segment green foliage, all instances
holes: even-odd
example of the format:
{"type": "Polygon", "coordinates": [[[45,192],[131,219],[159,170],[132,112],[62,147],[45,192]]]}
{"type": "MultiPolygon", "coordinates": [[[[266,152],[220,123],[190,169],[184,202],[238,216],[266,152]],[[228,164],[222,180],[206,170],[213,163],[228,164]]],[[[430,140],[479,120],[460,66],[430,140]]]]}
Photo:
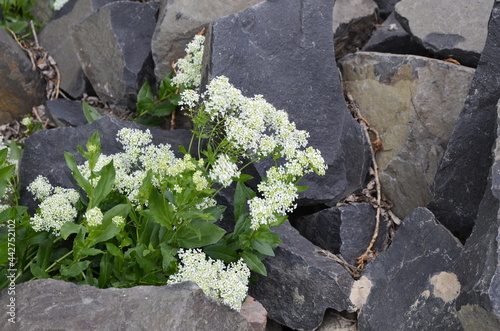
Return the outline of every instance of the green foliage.
{"type": "Polygon", "coordinates": [[[84,101],[82,101],[82,106],[84,115],[88,123],[92,123],[94,121],[102,117],[102,115],[94,108],[84,101]]]}
{"type": "Polygon", "coordinates": [[[21,35],[26,36],[31,33],[29,25],[31,19],[34,23],[36,28],[39,28],[41,24],[35,21],[33,16],[31,14],[31,10],[36,1],[37,0],[0,0],[0,6],[2,10],[3,15],[3,19],[0,21],[0,25],[10,29],[17,35],[21,35]]]}

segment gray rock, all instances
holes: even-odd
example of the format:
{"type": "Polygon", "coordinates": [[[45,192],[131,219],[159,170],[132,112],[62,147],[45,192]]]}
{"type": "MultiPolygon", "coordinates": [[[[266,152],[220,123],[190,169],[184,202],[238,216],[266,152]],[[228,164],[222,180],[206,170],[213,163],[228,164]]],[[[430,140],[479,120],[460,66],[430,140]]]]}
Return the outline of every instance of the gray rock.
{"type": "Polygon", "coordinates": [[[154,66],[151,53],[151,38],[154,32],[159,4],[155,2],[142,3],[138,2],[120,2],[112,3],[102,7],[83,21],[72,26],[71,34],[75,50],[85,73],[101,101],[135,109],[136,94],[146,79],[154,86],[154,75],[153,70],[154,66]]]}
{"type": "Polygon", "coordinates": [[[162,0],[164,7],[161,11],[157,25],[153,36],[151,45],[155,67],[155,73],[157,81],[161,81],[171,70],[171,63],[184,56],[186,45],[191,41],[195,34],[199,32],[210,23],[219,18],[242,11],[247,8],[264,0],[234,0],[230,1],[224,0],[162,0]]]}
{"type": "MultiPolygon", "coordinates": [[[[472,234],[467,240],[459,261],[454,269],[462,285],[462,290],[456,304],[460,320],[464,330],[496,330],[500,328],[500,285],[499,281],[500,273],[500,216],[500,125],[497,129],[496,145],[494,149],[494,160],[484,197],[481,202],[476,222],[472,234]]],[[[500,103],[497,104],[498,114],[497,125],[500,124],[500,103]]]]}
{"type": "Polygon", "coordinates": [[[377,153],[377,158],[383,192],[394,205],[393,212],[402,219],[408,215],[417,207],[427,205],[432,198],[431,189],[437,169],[462,108],[474,74],[473,69],[438,60],[415,56],[362,52],[343,57],[339,62],[345,89],[350,92],[359,106],[361,113],[380,134],[384,148],[377,153]]]}
{"type": "Polygon", "coordinates": [[[63,99],[54,99],[46,102],[46,108],[47,114],[55,124],[59,127],[64,127],[69,126],[74,127],[82,125],[88,124],[88,122],[84,115],[82,103],[79,101],[74,101],[63,99]]]}
{"type": "MultiPolygon", "coordinates": [[[[359,126],[350,115],[344,101],[333,52],[332,17],[331,17],[333,1],[306,0],[301,2],[279,0],[261,3],[238,14],[231,15],[215,21],[208,35],[204,81],[223,74],[247,96],[260,94],[278,109],[284,109],[299,128],[310,132],[309,144],[320,150],[329,167],[326,176],[320,177],[315,175],[307,176],[301,181],[302,185],[308,185],[309,189],[301,195],[299,203],[306,204],[325,202],[334,203],[343,197],[363,186],[371,159],[366,142],[359,126]]],[[[260,173],[264,175],[266,165],[262,164],[257,166],[260,173]]]]}
{"type": "Polygon", "coordinates": [[[26,52],[22,50],[12,37],[4,28],[0,28],[0,110],[0,124],[5,124],[15,120],[19,120],[25,115],[31,113],[32,107],[41,105],[45,100],[45,81],[37,70],[33,70],[31,61],[29,59],[26,52]]]}
{"type": "Polygon", "coordinates": [[[333,260],[319,254],[320,249],[301,236],[289,223],[285,223],[274,230],[279,235],[283,243],[275,250],[275,257],[269,257],[264,261],[268,273],[267,277],[257,276],[258,281],[250,286],[250,294],[256,298],[266,309],[270,318],[290,328],[300,330],[314,330],[322,323],[325,310],[329,308],[338,311],[353,311],[348,296],[353,280],[349,273],[333,260]]]}
{"type": "Polygon", "coordinates": [[[355,282],[350,297],[360,310],[358,317],[358,325],[361,330],[459,330],[459,323],[455,308],[456,299],[460,293],[461,285],[456,274],[451,271],[451,266],[459,256],[462,246],[445,227],[439,224],[430,211],[424,208],[417,208],[402,224],[388,250],[380,255],[368,265],[365,272],[361,278],[355,282]]]}
{"type": "MultiPolygon", "coordinates": [[[[314,244],[335,254],[340,254],[348,263],[355,264],[355,258],[363,254],[371,241],[375,226],[375,209],[370,205],[365,203],[355,204],[329,208],[310,215],[291,218],[291,222],[300,233],[314,244]]],[[[388,231],[387,226],[382,219],[377,240],[373,248],[378,252],[384,251],[385,249],[388,231]]]]}
{"type": "Polygon", "coordinates": [[[496,106],[497,101],[500,97],[500,63],[499,59],[500,49],[500,1],[495,1],[488,29],[488,38],[473,80],[461,114],[450,139],[444,156],[439,166],[434,182],[433,198],[428,207],[436,215],[437,219],[449,229],[463,239],[467,238],[470,234],[477,215],[479,205],[485,191],[488,174],[492,163],[491,151],[495,138],[496,106]]]}
{"type": "Polygon", "coordinates": [[[383,23],[379,26],[376,29],[367,43],[363,46],[362,50],[367,51],[398,54],[410,54],[431,57],[431,53],[427,50],[419,43],[407,32],[404,29],[396,18],[394,13],[391,13],[383,23]]]}
{"type": "Polygon", "coordinates": [[[395,5],[401,0],[374,0],[377,4],[381,13],[383,14],[387,14],[393,12],[395,5]]]}
{"type": "Polygon", "coordinates": [[[42,23],[46,23],[49,21],[52,16],[54,12],[51,7],[51,1],[49,0],[37,0],[39,1],[34,2],[33,6],[31,10],[31,13],[35,19],[36,20],[42,23]]]}
{"type": "Polygon", "coordinates": [[[333,15],[333,32],[335,32],[339,26],[343,24],[347,24],[353,20],[356,19],[368,16],[372,16],[377,9],[377,5],[374,0],[356,0],[352,1],[346,0],[337,0],[334,2],[333,15]]]}
{"type": "MultiPolygon", "coordinates": [[[[38,37],[40,44],[49,52],[56,62],[61,75],[60,84],[60,88],[71,97],[76,98],[80,97],[89,90],[89,84],[82,70],[69,33],[68,32],[71,26],[81,21],[97,10],[104,4],[102,0],[86,0],[80,1],[74,0],[70,0],[61,10],[54,13],[52,20],[45,25],[41,30],[38,37]]],[[[92,40],[97,36],[89,36],[92,40]]],[[[111,2],[115,0],[109,0],[106,2],[111,2]]]]}
{"type": "Polygon", "coordinates": [[[469,1],[446,0],[437,2],[430,0],[402,0],[395,5],[396,16],[408,32],[417,38],[422,45],[439,57],[444,58],[452,57],[465,65],[474,67],[478,64],[479,58],[485,44],[489,17],[494,1],[490,0],[477,0],[472,7],[469,1]]]}
{"type": "Polygon", "coordinates": [[[150,129],[154,144],[168,143],[172,146],[172,150],[177,153],[179,145],[188,146],[191,136],[191,132],[186,130],[165,131],[146,127],[132,122],[119,120],[105,116],[91,123],[75,128],[70,127],[39,131],[26,139],[24,151],[20,164],[21,199],[20,204],[30,207],[31,210],[35,210],[37,206],[32,196],[25,188],[39,175],[47,177],[53,186],[60,186],[68,188],[76,188],[77,186],[65,161],[64,156],[65,151],[72,153],[79,164],[85,160],[77,151],[77,146],[85,146],[87,141],[97,130],[101,136],[102,154],[111,154],[122,152],[122,146],[116,142],[116,134],[122,127],[134,128],[143,130],[150,129]]]}
{"type": "MultiPolygon", "coordinates": [[[[124,289],[115,288],[101,289],[86,285],[77,285],[67,282],[49,279],[42,279],[16,285],[16,321],[15,328],[6,330],[37,330],[41,331],[64,330],[70,331],[103,330],[166,330],[178,331],[189,330],[241,330],[252,331],[250,324],[236,311],[206,296],[196,284],[187,282],[166,286],[140,286],[124,289]]],[[[0,302],[6,302],[9,298],[5,288],[0,294],[0,302]]]]}

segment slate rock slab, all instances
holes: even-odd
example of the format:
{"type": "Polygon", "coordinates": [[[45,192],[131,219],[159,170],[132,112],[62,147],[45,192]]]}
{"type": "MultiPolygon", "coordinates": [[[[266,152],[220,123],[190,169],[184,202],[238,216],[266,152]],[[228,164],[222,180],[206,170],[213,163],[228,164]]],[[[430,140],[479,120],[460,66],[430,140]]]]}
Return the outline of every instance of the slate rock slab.
{"type": "Polygon", "coordinates": [[[451,268],[461,252],[462,246],[445,227],[439,224],[430,211],[424,208],[418,208],[404,220],[388,250],[380,255],[368,265],[364,274],[354,285],[351,298],[360,310],[358,317],[358,326],[360,330],[459,330],[459,323],[455,308],[456,299],[461,291],[461,283],[451,268]]]}
{"type": "Polygon", "coordinates": [[[171,62],[177,60],[185,55],[185,47],[193,38],[195,34],[199,32],[210,23],[217,19],[231,14],[240,12],[249,7],[264,0],[183,0],[179,1],[167,0],[163,0],[161,9],[157,25],[154,32],[151,45],[153,57],[155,64],[155,73],[157,81],[161,81],[171,70],[171,62]]]}
{"type": "Polygon", "coordinates": [[[87,141],[97,130],[101,136],[102,154],[111,154],[122,152],[122,147],[116,140],[116,135],[119,130],[124,127],[144,130],[149,129],[153,137],[153,144],[167,143],[171,145],[174,152],[179,156],[178,149],[180,145],[188,146],[191,136],[191,132],[187,130],[180,130],[168,131],[150,128],[132,122],[119,120],[105,116],[89,124],[77,127],[66,127],[39,131],[26,139],[24,151],[20,164],[21,199],[20,204],[30,207],[31,212],[35,210],[37,206],[32,196],[25,188],[39,175],[47,177],[53,186],[60,186],[68,188],[78,188],[64,159],[64,151],[72,153],[79,164],[85,160],[77,151],[77,146],[85,146],[87,141]]]}
{"type": "MultiPolygon", "coordinates": [[[[87,0],[83,1],[73,0],[69,0],[60,11],[55,12],[51,19],[47,24],[43,26],[38,36],[40,44],[49,52],[56,62],[61,75],[60,82],[60,88],[72,98],[79,98],[85,93],[89,93],[90,85],[82,69],[73,45],[70,34],[68,32],[71,26],[80,22],[97,10],[105,4],[117,0],[87,0]]],[[[89,35],[88,38],[92,39],[97,36],[89,35]]],[[[46,1],[47,5],[50,2],[46,1]]]]}
{"type": "Polygon", "coordinates": [[[487,34],[488,20],[495,0],[479,0],[472,3],[466,0],[445,0],[437,2],[432,0],[402,0],[396,4],[395,9],[396,16],[406,30],[419,40],[425,48],[442,58],[452,57],[465,65],[475,67],[478,63],[480,55],[484,47],[487,34]]]}
{"type": "Polygon", "coordinates": [[[6,124],[14,120],[19,120],[25,115],[31,113],[32,107],[41,105],[45,100],[45,81],[37,70],[33,70],[31,61],[29,59],[26,52],[20,48],[13,38],[4,28],[0,28],[0,83],[1,87],[0,92],[0,124],[6,124]]]}
{"type": "Polygon", "coordinates": [[[63,127],[70,126],[74,127],[82,125],[88,124],[88,122],[84,115],[83,110],[82,101],[77,101],[62,99],[55,99],[47,101],[45,105],[46,109],[48,115],[55,124],[59,127],[63,127]]]}
{"type": "Polygon", "coordinates": [[[159,4],[155,2],[131,2],[119,1],[104,6],[84,20],[71,28],[72,41],[84,72],[88,78],[101,101],[127,107],[135,110],[136,95],[143,83],[148,80],[153,87],[155,85],[153,63],[151,51],[151,39],[155,28],[159,4]]]}
{"type": "MultiPolygon", "coordinates": [[[[140,286],[124,289],[115,288],[101,289],[86,285],[76,285],[72,283],[50,279],[42,279],[16,285],[16,324],[7,325],[7,330],[31,330],[48,331],[57,330],[78,331],[111,330],[170,330],[174,331],[193,330],[239,330],[252,331],[250,324],[236,311],[206,296],[196,284],[187,282],[166,286],[140,286]]],[[[5,303],[9,298],[5,288],[0,294],[0,302],[5,303]]]]}
{"type": "Polygon", "coordinates": [[[463,285],[461,293],[457,301],[458,314],[464,330],[495,330],[500,329],[500,215],[500,128],[500,102],[497,106],[498,115],[496,134],[496,143],[493,152],[494,161],[488,181],[486,191],[480,205],[476,222],[472,234],[467,240],[459,260],[454,269],[463,285]]]}
{"type": "Polygon", "coordinates": [[[383,147],[377,154],[377,160],[380,172],[380,178],[383,192],[394,205],[393,212],[402,220],[417,207],[427,205],[432,197],[431,190],[438,166],[444,154],[455,124],[463,107],[474,73],[474,69],[438,60],[415,56],[386,54],[371,52],[358,52],[348,55],[339,61],[339,66],[342,73],[344,88],[349,91],[359,107],[361,113],[380,134],[383,147]]]}
{"type": "MultiPolygon", "coordinates": [[[[344,259],[349,263],[354,265],[356,261],[354,259],[362,255],[370,243],[375,227],[375,209],[369,204],[361,203],[357,204],[334,207],[322,210],[314,214],[291,218],[291,222],[298,231],[306,238],[316,245],[335,254],[341,254],[344,259]]],[[[379,230],[379,234],[374,246],[374,249],[378,252],[385,251],[388,232],[387,227],[382,218],[379,230]]]]}
{"type": "MultiPolygon", "coordinates": [[[[299,203],[306,204],[325,202],[335,202],[363,186],[371,159],[368,147],[360,128],[350,115],[344,101],[338,73],[334,59],[332,24],[333,1],[306,0],[300,1],[277,0],[261,3],[242,12],[221,18],[213,23],[209,32],[205,54],[206,62],[204,78],[205,83],[215,76],[226,75],[234,86],[242,90],[243,94],[250,97],[260,94],[278,109],[282,109],[288,112],[290,119],[296,123],[297,128],[306,130],[310,132],[309,144],[320,150],[329,167],[326,176],[308,175],[301,181],[301,185],[308,185],[309,189],[301,195],[299,203]]],[[[260,174],[265,175],[265,164],[257,166],[260,174]]]]}
{"type": "Polygon", "coordinates": [[[480,204],[486,188],[487,179],[492,163],[491,150],[495,140],[496,106],[497,102],[500,97],[500,51],[500,1],[495,1],[488,29],[488,38],[463,108],[435,177],[433,187],[433,198],[428,207],[436,216],[438,220],[454,233],[464,240],[470,235],[480,204]]]}
{"type": "Polygon", "coordinates": [[[275,232],[279,235],[283,243],[275,250],[275,257],[270,257],[264,260],[268,273],[267,277],[257,275],[258,281],[250,286],[250,294],[258,300],[266,309],[270,318],[290,328],[300,330],[315,330],[322,322],[326,309],[330,308],[337,311],[348,311],[353,312],[352,304],[348,297],[353,280],[349,273],[336,262],[320,254],[320,249],[304,238],[288,222],[276,228],[275,232]]]}

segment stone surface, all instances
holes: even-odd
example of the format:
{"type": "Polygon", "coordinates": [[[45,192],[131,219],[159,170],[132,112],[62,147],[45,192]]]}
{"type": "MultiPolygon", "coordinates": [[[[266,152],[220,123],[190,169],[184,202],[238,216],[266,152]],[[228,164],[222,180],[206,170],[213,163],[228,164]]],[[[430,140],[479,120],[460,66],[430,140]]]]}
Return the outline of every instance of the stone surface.
{"type": "MultiPolygon", "coordinates": [[[[299,217],[291,217],[291,222],[300,233],[314,244],[335,254],[341,254],[348,263],[355,264],[354,258],[358,257],[363,254],[371,241],[375,225],[375,210],[371,205],[364,203],[348,205],[325,209],[313,214],[299,217]]],[[[384,251],[386,247],[387,235],[387,226],[382,218],[379,235],[373,248],[378,252],[384,251]]]]}
{"type": "Polygon", "coordinates": [[[325,318],[321,326],[316,329],[316,331],[358,331],[356,319],[352,318],[346,318],[339,314],[331,310],[327,310],[326,315],[325,313],[325,318]]]}
{"type": "MultiPolygon", "coordinates": [[[[320,150],[329,167],[326,176],[307,176],[301,181],[301,185],[309,185],[309,190],[301,194],[299,204],[309,204],[323,202],[335,202],[363,186],[371,159],[366,142],[360,128],[350,115],[345,104],[333,53],[332,17],[331,17],[333,1],[306,0],[301,2],[279,0],[261,3],[238,14],[231,15],[214,22],[208,34],[206,53],[205,82],[215,76],[224,75],[248,97],[259,93],[278,109],[286,110],[299,129],[304,129],[310,132],[309,144],[320,150]]],[[[258,165],[259,173],[264,174],[266,165],[258,165]]]]}
{"type": "Polygon", "coordinates": [[[33,6],[31,10],[31,13],[37,21],[44,23],[47,23],[50,19],[54,13],[51,7],[51,1],[49,0],[39,0],[35,2],[34,2],[33,6]]]}
{"type": "Polygon", "coordinates": [[[351,94],[359,106],[361,113],[380,134],[384,148],[377,153],[377,158],[383,192],[394,205],[393,211],[401,220],[419,206],[426,206],[432,198],[431,189],[437,169],[445,151],[447,143],[460,113],[474,74],[473,69],[438,60],[414,56],[398,55],[364,52],[360,52],[344,57],[339,63],[344,81],[344,86],[351,94]]]}
{"type": "Polygon", "coordinates": [[[320,249],[301,236],[289,223],[285,223],[274,230],[280,235],[282,242],[275,252],[275,257],[269,257],[264,262],[268,273],[267,277],[258,276],[258,282],[250,285],[250,294],[258,300],[266,309],[270,318],[290,328],[300,330],[313,330],[321,324],[326,309],[330,308],[337,311],[352,311],[352,305],[348,297],[353,281],[349,273],[334,261],[318,253],[320,249]]]}
{"type": "MultiPolygon", "coordinates": [[[[464,330],[492,330],[500,329],[500,285],[499,281],[500,273],[500,171],[500,118],[497,114],[496,142],[493,152],[494,162],[488,180],[486,191],[480,205],[476,222],[472,234],[467,240],[459,261],[454,269],[463,285],[462,290],[456,304],[460,320],[464,330]]],[[[497,107],[500,116],[499,102],[497,107]]]]}
{"type": "MultiPolygon", "coordinates": [[[[192,330],[218,330],[253,331],[252,327],[238,312],[207,297],[195,283],[187,282],[166,286],[141,286],[124,289],[115,288],[101,289],[86,285],[81,285],[50,279],[42,279],[16,285],[16,324],[4,324],[3,330],[37,330],[41,331],[64,330],[70,331],[119,330],[162,330],[166,328],[173,331],[192,330]]],[[[9,299],[6,289],[0,292],[0,302],[4,303],[9,299]]]]}
{"type": "Polygon", "coordinates": [[[429,205],[429,209],[435,214],[438,220],[454,233],[464,239],[470,234],[477,215],[478,207],[486,189],[487,177],[492,163],[491,151],[495,138],[496,106],[497,101],[500,97],[500,82],[498,78],[500,74],[500,1],[495,1],[488,29],[488,38],[462,111],[448,144],[446,152],[439,166],[434,182],[433,198],[429,205]]]}
{"type": "Polygon", "coordinates": [[[54,99],[46,102],[46,107],[47,113],[50,117],[53,122],[59,127],[64,127],[69,126],[74,127],[82,125],[88,124],[88,122],[84,115],[83,110],[82,102],[63,99],[54,99]]]}
{"type": "Polygon", "coordinates": [[[468,1],[445,0],[437,2],[430,0],[402,0],[396,4],[395,11],[398,19],[408,32],[417,38],[427,49],[443,59],[451,57],[466,65],[476,67],[485,44],[487,33],[488,19],[493,6],[494,0],[479,0],[472,3],[468,1]]]}
{"type": "Polygon", "coordinates": [[[74,47],[84,71],[101,101],[109,102],[135,110],[136,95],[143,83],[147,80],[154,86],[154,66],[151,53],[151,38],[154,32],[159,4],[155,2],[125,2],[119,1],[102,7],[83,21],[72,26],[71,33],[74,47]]]}
{"type": "Polygon", "coordinates": [[[362,50],[367,51],[380,52],[398,54],[410,54],[431,57],[429,51],[419,43],[407,32],[404,29],[396,18],[394,13],[391,13],[383,23],[376,28],[368,42],[363,46],[362,50]]]}
{"type": "Polygon", "coordinates": [[[343,24],[347,24],[353,20],[359,18],[368,16],[372,16],[377,8],[377,5],[374,0],[335,0],[334,4],[333,15],[333,32],[335,32],[339,26],[343,24]]]}
{"type": "Polygon", "coordinates": [[[0,28],[0,110],[0,124],[5,124],[15,120],[19,120],[25,115],[31,113],[32,107],[41,105],[45,100],[45,81],[37,70],[33,70],[31,61],[29,59],[26,52],[22,50],[12,37],[4,28],[0,28]]]}
{"type": "Polygon", "coordinates": [[[81,21],[94,12],[101,6],[108,2],[112,2],[112,0],[107,1],[89,0],[78,1],[76,0],[70,0],[62,9],[54,14],[51,21],[46,24],[41,30],[39,34],[39,39],[40,45],[44,47],[55,60],[61,75],[60,84],[60,88],[71,97],[76,98],[80,97],[89,90],[89,84],[82,70],[69,33],[68,32],[71,26],[81,21]]]}
{"type": "Polygon", "coordinates": [[[180,145],[188,146],[191,136],[190,131],[182,130],[168,131],[150,128],[131,122],[118,120],[105,116],[91,123],[75,128],[70,127],[39,131],[25,140],[24,153],[20,163],[21,199],[20,204],[27,206],[32,210],[36,210],[36,204],[31,194],[24,189],[40,174],[46,176],[53,186],[60,186],[70,188],[77,187],[64,158],[64,151],[74,154],[77,162],[83,162],[83,157],[77,152],[77,146],[85,146],[87,141],[97,130],[101,136],[102,154],[111,154],[122,152],[122,146],[116,142],[116,134],[122,127],[134,128],[144,130],[149,129],[153,137],[153,144],[169,143],[176,154],[180,145]]]}
{"type": "Polygon", "coordinates": [[[424,208],[417,208],[409,217],[404,220],[388,250],[380,255],[368,265],[364,274],[354,283],[350,298],[361,309],[358,318],[359,330],[459,330],[459,324],[455,309],[455,304],[461,288],[461,282],[457,279],[457,275],[450,270],[453,263],[459,256],[462,246],[445,227],[439,224],[430,211],[424,208]]]}
{"type": "Polygon", "coordinates": [[[240,313],[248,322],[252,327],[254,331],[266,331],[267,319],[267,312],[263,306],[259,302],[254,300],[251,296],[247,296],[246,300],[244,302],[241,307],[240,313]]]}
{"type": "Polygon", "coordinates": [[[171,70],[171,63],[185,55],[185,47],[193,38],[195,34],[199,32],[211,22],[217,19],[231,14],[240,12],[249,7],[264,0],[233,0],[229,1],[225,0],[163,0],[165,4],[160,13],[158,23],[153,36],[151,45],[155,67],[155,73],[157,81],[161,81],[171,70]]]}
{"type": "Polygon", "coordinates": [[[393,12],[395,5],[401,0],[374,0],[375,4],[376,2],[382,14],[387,14],[393,12]]]}

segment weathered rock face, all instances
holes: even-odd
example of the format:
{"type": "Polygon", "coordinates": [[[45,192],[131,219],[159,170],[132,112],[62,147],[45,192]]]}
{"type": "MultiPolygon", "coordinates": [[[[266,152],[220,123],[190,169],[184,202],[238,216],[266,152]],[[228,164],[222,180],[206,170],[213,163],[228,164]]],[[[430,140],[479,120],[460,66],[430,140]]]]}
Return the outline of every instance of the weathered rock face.
{"type": "MultiPolygon", "coordinates": [[[[239,330],[254,331],[249,323],[236,311],[206,296],[196,284],[187,282],[166,286],[141,286],[125,289],[112,288],[100,289],[86,285],[81,285],[49,279],[31,281],[16,286],[16,324],[11,325],[16,327],[8,330],[38,330],[42,331],[57,330],[79,331],[108,330],[173,330],[239,330]]],[[[0,302],[6,302],[7,289],[0,292],[0,302]]]]}
{"type": "MultiPolygon", "coordinates": [[[[375,227],[375,210],[371,205],[364,203],[356,204],[329,208],[310,215],[291,218],[291,222],[300,233],[314,244],[335,254],[341,254],[344,259],[349,263],[354,265],[356,261],[354,259],[362,255],[370,243],[375,227]]],[[[377,252],[384,251],[386,247],[387,235],[387,227],[382,220],[378,237],[374,247],[377,252]]]]}
{"type": "Polygon", "coordinates": [[[31,194],[24,189],[39,175],[47,177],[53,186],[60,186],[68,188],[77,188],[76,184],[66,163],[64,157],[64,151],[72,153],[78,162],[84,162],[83,157],[77,152],[77,146],[85,146],[87,141],[97,130],[101,138],[101,150],[103,154],[111,154],[122,152],[122,146],[116,142],[116,134],[122,128],[126,127],[144,130],[149,129],[153,137],[153,144],[168,143],[172,146],[172,149],[176,154],[180,145],[188,146],[191,136],[190,131],[184,130],[167,131],[149,128],[129,121],[122,121],[105,116],[89,124],[74,128],[70,127],[39,131],[26,139],[23,157],[20,164],[21,194],[21,205],[29,206],[31,210],[36,210],[36,205],[31,194]]]}
{"type": "Polygon", "coordinates": [[[419,206],[426,206],[432,198],[431,189],[436,171],[461,110],[474,74],[473,69],[437,60],[422,57],[363,52],[358,52],[347,56],[339,62],[345,89],[350,92],[359,106],[361,113],[380,134],[383,145],[383,149],[377,153],[377,160],[380,171],[380,178],[384,194],[394,203],[394,213],[403,219],[419,206]]]}
{"type": "Polygon", "coordinates": [[[448,230],[438,223],[430,211],[424,208],[418,208],[403,222],[392,244],[386,252],[381,254],[367,266],[366,271],[360,279],[356,281],[353,287],[350,298],[360,309],[358,324],[360,330],[459,330],[459,322],[455,310],[455,303],[461,289],[461,283],[451,269],[452,264],[459,256],[462,246],[451,234],[448,230]]]}
{"type": "Polygon", "coordinates": [[[74,127],[84,125],[88,123],[88,122],[84,115],[82,103],[79,101],[75,101],[63,99],[54,99],[46,102],[46,107],[47,113],[50,117],[53,122],[59,127],[63,127],[70,126],[74,127]]]}
{"type": "Polygon", "coordinates": [[[19,120],[25,115],[31,113],[33,107],[42,104],[45,100],[45,82],[38,71],[32,69],[32,64],[24,50],[22,50],[12,37],[4,28],[0,28],[0,110],[0,124],[5,124],[15,120],[19,120]]]}
{"type": "Polygon", "coordinates": [[[378,6],[381,13],[386,14],[392,12],[393,12],[395,5],[401,0],[374,0],[375,4],[376,2],[378,6]]]}
{"type": "Polygon", "coordinates": [[[81,97],[88,89],[88,82],[83,72],[72,42],[70,34],[68,32],[71,26],[83,20],[97,10],[106,3],[113,2],[114,0],[101,1],[95,0],[86,0],[84,1],[70,0],[61,10],[55,13],[52,19],[41,30],[39,34],[39,42],[51,55],[57,63],[61,75],[60,82],[60,88],[71,97],[76,98],[81,97]]]}
{"type": "Polygon", "coordinates": [[[318,253],[320,249],[312,244],[298,233],[288,222],[276,228],[282,242],[275,252],[275,257],[270,257],[264,260],[268,273],[267,277],[258,276],[258,282],[250,286],[250,294],[256,298],[267,310],[270,318],[293,329],[304,330],[313,330],[321,324],[326,309],[330,308],[337,311],[353,311],[352,304],[348,297],[353,280],[350,274],[336,262],[318,253]]]}
{"type": "Polygon", "coordinates": [[[135,109],[136,93],[147,79],[154,86],[153,62],[151,52],[151,38],[154,32],[159,4],[155,2],[142,3],[138,2],[115,2],[102,7],[83,21],[73,26],[71,30],[71,35],[74,47],[84,71],[101,101],[114,103],[121,106],[126,106],[131,109],[135,109]],[[90,34],[94,38],[87,38],[90,34]]]}
{"type": "MultiPolygon", "coordinates": [[[[333,49],[332,20],[332,1],[307,0],[300,2],[280,0],[269,2],[263,2],[241,13],[225,17],[213,23],[206,49],[206,68],[205,81],[223,74],[248,97],[259,93],[278,109],[284,109],[300,129],[305,129],[310,133],[309,144],[320,150],[329,167],[325,177],[307,176],[300,182],[311,187],[300,198],[302,204],[336,201],[363,186],[370,158],[368,147],[360,128],[350,115],[345,104],[334,58],[333,49]]],[[[259,172],[265,176],[265,165],[257,165],[259,172]]]]}
{"type": "Polygon", "coordinates": [[[414,36],[430,51],[442,58],[452,57],[465,65],[475,67],[485,44],[487,34],[488,18],[493,6],[494,0],[481,0],[475,1],[473,6],[469,1],[444,0],[437,3],[431,0],[402,0],[396,4],[395,9],[396,15],[406,30],[414,36]],[[448,19],[443,18],[444,12],[448,19]]]}
{"type": "Polygon", "coordinates": [[[488,38],[462,111],[448,144],[446,152],[439,166],[434,182],[433,198],[429,205],[429,209],[436,215],[437,219],[449,229],[463,239],[467,238],[471,231],[476,218],[478,208],[486,187],[487,177],[492,163],[491,156],[491,151],[495,138],[496,107],[497,101],[500,97],[500,83],[498,79],[500,75],[500,2],[496,1],[492,12],[488,30],[488,38]]]}
{"type": "Polygon", "coordinates": [[[191,41],[195,34],[199,32],[210,23],[217,19],[231,14],[240,12],[249,7],[264,0],[234,0],[230,1],[222,0],[162,0],[165,4],[160,13],[158,23],[153,36],[151,45],[155,67],[155,73],[157,81],[161,81],[171,70],[171,63],[185,55],[185,46],[191,41]]]}
{"type": "MultiPolygon", "coordinates": [[[[494,160],[484,197],[481,202],[473,232],[467,241],[459,261],[454,269],[463,285],[462,290],[456,304],[459,318],[464,330],[492,330],[500,328],[500,285],[499,281],[500,273],[500,213],[500,116],[498,116],[496,134],[496,144],[493,154],[494,160]]],[[[496,109],[500,107],[499,102],[496,109]]],[[[500,115],[500,109],[497,114],[500,115]]]]}

